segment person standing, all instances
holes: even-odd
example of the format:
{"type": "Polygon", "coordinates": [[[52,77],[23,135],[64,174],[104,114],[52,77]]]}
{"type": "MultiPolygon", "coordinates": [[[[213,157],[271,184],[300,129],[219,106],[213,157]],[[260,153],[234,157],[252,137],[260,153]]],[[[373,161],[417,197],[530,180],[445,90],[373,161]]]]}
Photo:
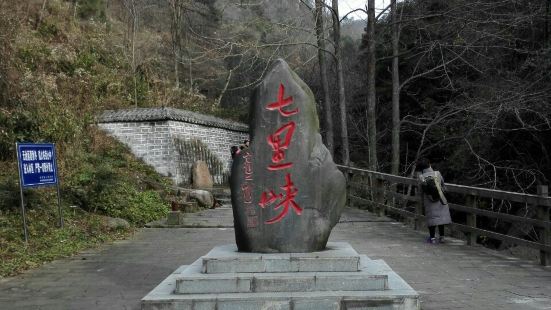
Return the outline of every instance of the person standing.
{"type": "Polygon", "coordinates": [[[250,144],[249,140],[244,140],[242,144],[240,145],[239,149],[242,150],[246,149],[248,148],[250,144]]]}
{"type": "Polygon", "coordinates": [[[235,146],[231,146],[230,153],[231,151],[231,158],[234,159],[236,155],[240,153],[240,151],[239,147],[234,145],[235,146]]]}
{"type": "Polygon", "coordinates": [[[426,220],[429,231],[429,237],[428,242],[434,244],[444,242],[444,225],[451,224],[451,217],[448,204],[444,194],[445,185],[444,180],[440,172],[433,170],[428,159],[423,158],[418,161],[417,166],[418,175],[423,193],[426,220]],[[436,229],[438,226],[439,239],[436,239],[436,229]]]}

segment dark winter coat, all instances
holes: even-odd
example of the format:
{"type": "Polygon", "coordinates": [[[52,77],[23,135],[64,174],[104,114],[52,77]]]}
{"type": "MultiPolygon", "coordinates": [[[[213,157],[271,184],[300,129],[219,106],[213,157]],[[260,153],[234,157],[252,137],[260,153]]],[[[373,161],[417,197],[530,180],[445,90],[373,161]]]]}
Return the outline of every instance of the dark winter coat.
{"type": "MultiPolygon", "coordinates": [[[[449,208],[447,204],[443,204],[439,201],[434,202],[429,199],[426,194],[424,196],[424,202],[425,214],[428,226],[442,225],[451,223],[451,218],[449,208]]],[[[444,180],[442,176],[439,171],[435,171],[430,167],[423,170],[419,175],[420,180],[428,176],[436,176],[440,180],[441,188],[445,188],[444,180]]]]}

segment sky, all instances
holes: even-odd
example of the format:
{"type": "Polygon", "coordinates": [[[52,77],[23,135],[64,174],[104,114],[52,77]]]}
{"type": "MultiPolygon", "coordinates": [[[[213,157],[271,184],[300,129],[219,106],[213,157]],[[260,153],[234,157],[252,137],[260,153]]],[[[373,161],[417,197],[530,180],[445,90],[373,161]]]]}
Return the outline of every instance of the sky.
{"type": "MultiPolygon", "coordinates": [[[[367,2],[366,0],[339,0],[339,15],[343,16],[347,13],[355,9],[360,8],[364,9],[367,2]]],[[[375,6],[378,11],[384,8],[390,4],[390,0],[375,0],[375,6]]],[[[348,16],[356,19],[366,19],[366,15],[362,12],[357,12],[348,16]]]]}

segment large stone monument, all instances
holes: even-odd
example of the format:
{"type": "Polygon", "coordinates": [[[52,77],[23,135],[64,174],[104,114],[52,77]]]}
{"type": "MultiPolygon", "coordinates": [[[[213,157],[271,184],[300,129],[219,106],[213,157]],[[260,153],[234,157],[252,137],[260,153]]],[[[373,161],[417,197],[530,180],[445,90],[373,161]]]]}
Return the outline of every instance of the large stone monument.
{"type": "Polygon", "coordinates": [[[289,67],[283,60],[277,60],[265,78],[256,89],[251,104],[250,134],[251,138],[250,146],[238,155],[233,162],[230,181],[236,241],[239,250],[246,252],[306,252],[319,251],[325,248],[331,230],[338,221],[346,200],[345,178],[337,168],[328,150],[323,144],[321,139],[314,95],[308,87],[289,67]]]}
{"type": "Polygon", "coordinates": [[[337,224],[345,202],[345,179],[336,167],[328,151],[321,141],[313,94],[283,60],[278,60],[256,90],[251,105],[250,146],[237,155],[232,166],[231,185],[236,245],[218,246],[189,266],[181,266],[141,300],[143,310],[257,310],[325,310],[370,309],[419,310],[419,295],[382,260],[372,260],[367,256],[358,254],[347,242],[327,242],[332,228],[337,224]]]}

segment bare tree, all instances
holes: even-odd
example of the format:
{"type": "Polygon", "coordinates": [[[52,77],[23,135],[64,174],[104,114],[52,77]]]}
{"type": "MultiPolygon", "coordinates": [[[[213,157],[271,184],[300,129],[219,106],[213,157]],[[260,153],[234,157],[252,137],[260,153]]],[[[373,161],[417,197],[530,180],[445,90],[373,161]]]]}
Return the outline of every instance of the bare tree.
{"type": "Polygon", "coordinates": [[[78,0],[72,0],[73,6],[73,20],[76,20],[78,8],[78,0]]]}
{"type": "Polygon", "coordinates": [[[400,117],[400,88],[399,65],[399,47],[400,25],[398,21],[397,0],[392,0],[391,3],[392,41],[392,120],[392,152],[391,173],[396,175],[399,173],[400,161],[400,126],[401,122],[400,117]]]}
{"type": "Polygon", "coordinates": [[[333,39],[335,51],[335,57],[337,76],[338,97],[339,105],[342,146],[341,144],[342,161],[344,165],[349,165],[349,149],[348,132],[347,117],[346,98],[344,81],[342,60],[341,37],[341,26],[339,17],[338,0],[332,0],[333,35],[333,39]]]}
{"type": "Polygon", "coordinates": [[[136,42],[138,30],[139,12],[140,0],[122,0],[125,9],[127,14],[127,34],[129,43],[130,55],[131,68],[132,72],[133,84],[134,87],[133,92],[134,96],[133,97],[135,108],[138,104],[137,75],[137,67],[136,42]]]}
{"type": "Polygon", "coordinates": [[[375,82],[376,74],[376,43],[375,24],[376,20],[375,15],[375,0],[368,0],[367,3],[368,20],[367,31],[367,39],[368,43],[367,52],[367,104],[368,108],[367,113],[368,128],[367,133],[368,137],[369,163],[369,168],[373,171],[378,171],[377,152],[377,137],[376,114],[376,80],[375,82]]]}
{"type": "Polygon", "coordinates": [[[38,20],[36,24],[36,28],[38,29],[38,28],[42,22],[46,9],[47,4],[47,0],[43,0],[40,12],[39,13],[38,20]]]}
{"type": "Polygon", "coordinates": [[[323,95],[323,104],[325,124],[325,136],[327,148],[332,156],[334,156],[334,138],[332,114],[332,107],[328,84],[327,71],[325,52],[326,48],[325,41],[324,16],[323,12],[324,2],[323,0],[315,0],[315,13],[316,33],[318,49],[318,58],[323,95]]]}
{"type": "Polygon", "coordinates": [[[183,14],[183,2],[186,0],[168,0],[169,5],[171,13],[171,43],[174,56],[174,86],[177,90],[180,86],[179,73],[179,65],[181,61],[182,40],[183,14]]]}
{"type": "Polygon", "coordinates": [[[549,39],[551,14],[551,0],[547,0],[545,4],[545,11],[544,16],[545,14],[544,21],[544,45],[545,47],[549,47],[550,43],[551,43],[549,39]]]}

